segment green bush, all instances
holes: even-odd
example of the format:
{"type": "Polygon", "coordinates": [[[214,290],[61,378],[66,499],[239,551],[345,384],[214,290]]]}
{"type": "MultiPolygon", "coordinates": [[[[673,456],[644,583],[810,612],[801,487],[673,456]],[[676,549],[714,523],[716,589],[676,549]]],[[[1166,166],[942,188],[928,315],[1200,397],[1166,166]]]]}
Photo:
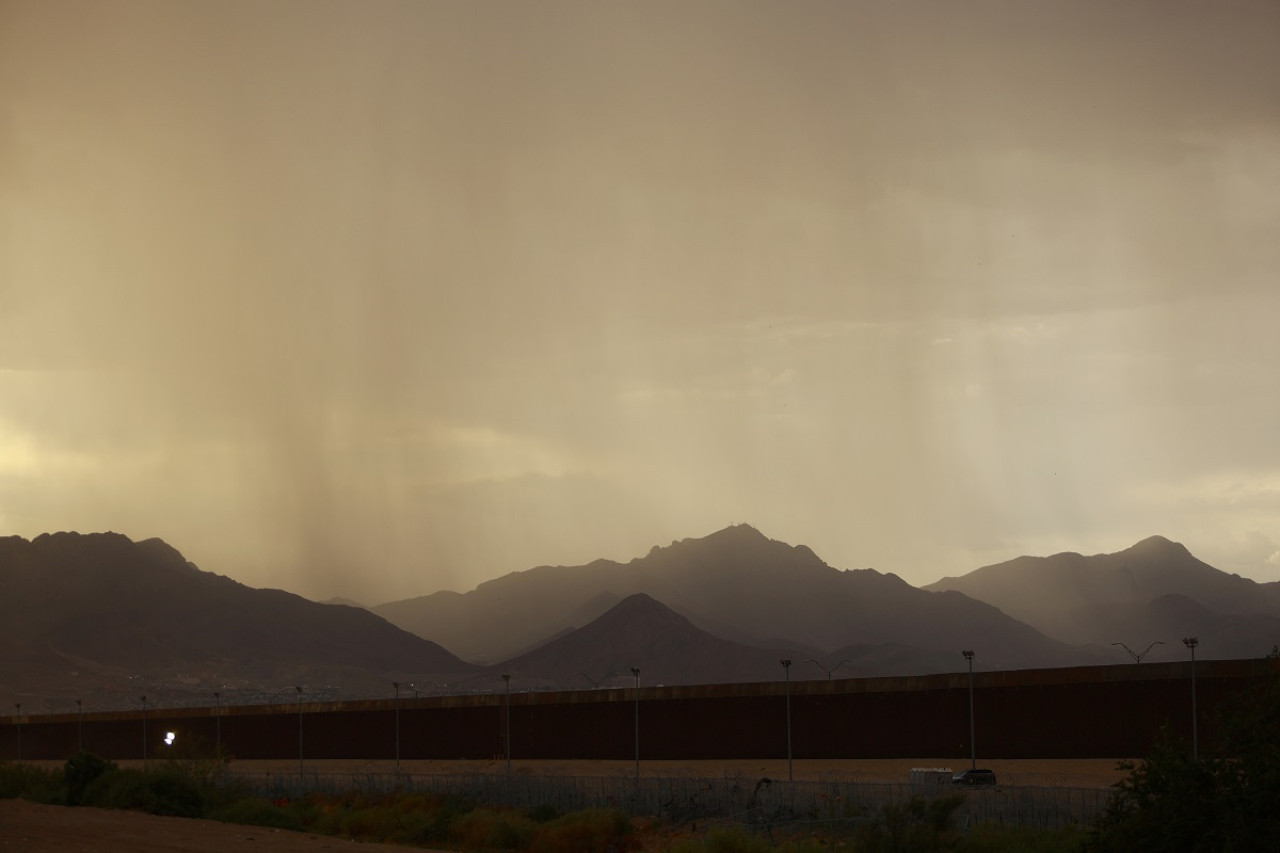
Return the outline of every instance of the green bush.
{"type": "Polygon", "coordinates": [[[516,811],[484,808],[477,808],[456,819],[450,829],[451,840],[459,844],[465,849],[502,850],[518,850],[528,848],[538,827],[526,816],[516,811]]]}
{"type": "Polygon", "coordinates": [[[600,853],[636,849],[639,841],[633,836],[630,818],[616,809],[592,809],[567,814],[554,820],[541,825],[530,846],[532,853],[600,853]]]}
{"type": "Polygon", "coordinates": [[[703,849],[708,853],[766,853],[775,847],[764,837],[750,835],[742,829],[737,827],[727,828],[721,827],[709,831],[703,843],[703,849]]]}
{"type": "Polygon", "coordinates": [[[1007,827],[989,823],[982,823],[960,837],[955,849],[959,853],[1005,853],[1010,850],[1019,853],[1080,853],[1086,838],[1085,831],[1078,829],[1070,829],[1054,831],[1040,830],[1027,827],[1007,827]]]}
{"type": "Polygon", "coordinates": [[[772,840],[763,836],[751,834],[740,827],[716,827],[709,831],[704,838],[684,838],[671,848],[670,853],[827,853],[830,849],[840,849],[831,844],[829,839],[809,837],[772,840]]]}
{"type": "Polygon", "coordinates": [[[66,804],[71,805],[79,805],[83,803],[86,790],[92,783],[107,772],[119,770],[116,764],[91,753],[82,751],[69,758],[63,769],[63,775],[66,788],[66,804]]]}
{"type": "Polygon", "coordinates": [[[208,815],[212,819],[227,823],[293,830],[301,830],[305,828],[303,823],[294,811],[257,797],[249,797],[219,808],[208,815]]]}
{"type": "Polygon", "coordinates": [[[62,774],[52,770],[47,771],[28,764],[0,762],[0,799],[22,798],[36,802],[52,804],[61,804],[66,802],[66,789],[62,774]]]}
{"type": "Polygon", "coordinates": [[[170,771],[117,770],[104,773],[87,786],[83,798],[83,804],[106,808],[142,810],[153,814],[186,817],[203,817],[205,812],[205,793],[198,784],[185,775],[170,771]]]}
{"type": "Polygon", "coordinates": [[[966,801],[963,793],[930,799],[918,796],[913,797],[906,803],[885,806],[876,820],[860,827],[855,834],[858,851],[869,853],[925,853],[955,849],[959,838],[951,826],[954,811],[966,801]]]}
{"type": "Polygon", "coordinates": [[[553,805],[544,803],[534,807],[529,810],[528,817],[536,823],[545,823],[560,817],[560,811],[553,805]]]}

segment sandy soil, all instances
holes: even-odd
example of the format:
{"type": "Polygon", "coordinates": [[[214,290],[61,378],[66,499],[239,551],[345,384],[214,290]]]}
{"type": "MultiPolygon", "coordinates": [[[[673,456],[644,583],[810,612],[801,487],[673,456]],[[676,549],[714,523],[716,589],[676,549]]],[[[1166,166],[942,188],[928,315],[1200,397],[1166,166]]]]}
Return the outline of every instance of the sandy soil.
{"type": "Polygon", "coordinates": [[[0,851],[16,853],[221,853],[225,851],[270,851],[274,853],[310,853],[363,850],[390,853],[397,851],[422,853],[422,848],[365,844],[312,834],[226,824],[213,821],[154,816],[135,812],[40,805],[21,800],[0,800],[0,851]]]}

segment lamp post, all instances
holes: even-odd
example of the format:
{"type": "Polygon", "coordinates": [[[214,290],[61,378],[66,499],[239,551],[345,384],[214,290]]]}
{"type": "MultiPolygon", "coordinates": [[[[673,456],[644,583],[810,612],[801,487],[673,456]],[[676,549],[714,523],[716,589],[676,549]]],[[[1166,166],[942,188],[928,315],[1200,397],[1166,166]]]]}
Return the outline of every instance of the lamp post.
{"type": "Polygon", "coordinates": [[[220,691],[214,691],[213,694],[215,698],[216,708],[215,724],[216,726],[216,739],[215,743],[216,751],[220,754],[221,732],[221,713],[220,691]]]}
{"type": "Polygon", "coordinates": [[[1163,641],[1155,641],[1140,653],[1135,652],[1122,642],[1114,642],[1110,645],[1122,647],[1133,659],[1135,663],[1141,663],[1142,659],[1147,656],[1152,649],[1157,645],[1164,645],[1163,641]]]}
{"type": "Polygon", "coordinates": [[[854,662],[850,659],[844,659],[834,666],[830,668],[828,668],[818,661],[814,659],[805,659],[805,662],[809,662],[813,663],[821,669],[826,675],[828,680],[832,680],[832,673],[845,664],[854,662]]]}
{"type": "Polygon", "coordinates": [[[631,673],[633,674],[635,691],[634,708],[635,778],[638,785],[640,776],[640,739],[639,716],[639,689],[640,669],[637,667],[631,667],[631,673]]]}
{"type": "Polygon", "coordinates": [[[791,659],[781,659],[780,662],[784,669],[786,685],[786,737],[788,768],[788,781],[792,783],[793,779],[792,744],[791,735],[790,687],[789,686],[789,669],[792,663],[791,659]]]}
{"type": "Polygon", "coordinates": [[[397,680],[392,682],[395,693],[394,708],[395,750],[396,772],[398,774],[401,768],[400,761],[400,729],[399,706],[399,694],[400,684],[397,680]]]}
{"type": "Polygon", "coordinates": [[[510,674],[503,674],[502,677],[506,685],[505,710],[505,747],[507,763],[507,771],[511,772],[511,743],[510,710],[510,674]]]}
{"type": "Polygon", "coordinates": [[[22,761],[21,722],[21,702],[14,704],[15,710],[15,716],[17,728],[17,760],[22,761]]]}
{"type": "Polygon", "coordinates": [[[142,706],[142,754],[144,766],[144,771],[147,767],[147,699],[144,694],[140,699],[142,706]]]}
{"type": "Polygon", "coordinates": [[[1182,640],[1185,646],[1189,649],[1191,658],[1191,690],[1192,712],[1193,746],[1193,758],[1198,759],[1198,738],[1196,682],[1195,651],[1199,640],[1195,637],[1189,637],[1182,640]]]}
{"type": "Polygon", "coordinates": [[[75,700],[78,711],[78,725],[77,752],[83,752],[83,706],[81,698],[75,700]]]}
{"type": "Polygon", "coordinates": [[[303,750],[303,728],[302,705],[302,696],[303,688],[300,686],[295,686],[297,697],[298,719],[298,746],[299,768],[300,779],[304,771],[303,750]]]}
{"type": "Polygon", "coordinates": [[[968,663],[969,679],[969,720],[971,755],[971,769],[976,769],[976,748],[974,722],[973,675],[972,663],[974,656],[974,650],[963,650],[962,654],[966,659],[968,663]]]}

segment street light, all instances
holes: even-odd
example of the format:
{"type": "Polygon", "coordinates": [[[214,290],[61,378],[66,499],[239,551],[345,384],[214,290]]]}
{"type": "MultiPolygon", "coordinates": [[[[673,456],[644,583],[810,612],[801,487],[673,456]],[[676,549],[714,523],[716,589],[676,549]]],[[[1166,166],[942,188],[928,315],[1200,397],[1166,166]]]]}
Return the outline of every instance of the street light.
{"type": "Polygon", "coordinates": [[[506,707],[505,716],[505,726],[506,730],[505,743],[505,747],[507,762],[507,771],[511,772],[511,739],[510,716],[510,674],[503,674],[502,677],[506,685],[506,696],[505,703],[506,707]]]}
{"type": "Polygon", "coordinates": [[[831,680],[833,672],[840,668],[842,666],[847,663],[853,663],[854,661],[850,659],[844,659],[834,666],[830,668],[828,668],[818,661],[814,659],[805,659],[805,662],[809,662],[813,663],[821,669],[826,675],[828,680],[831,680]]]}
{"type": "Polygon", "coordinates": [[[635,759],[635,777],[638,785],[640,776],[640,739],[639,716],[639,690],[640,668],[632,666],[630,669],[634,679],[635,692],[634,703],[635,759]]]}
{"type": "Polygon", "coordinates": [[[1155,641],[1140,653],[1135,652],[1122,642],[1114,642],[1110,645],[1117,646],[1121,646],[1133,659],[1135,663],[1141,663],[1142,659],[1147,656],[1149,652],[1153,649],[1155,645],[1164,645],[1163,641],[1155,641]]]}
{"type": "Polygon", "coordinates": [[[788,781],[792,783],[793,779],[792,745],[791,736],[790,688],[789,687],[789,669],[792,663],[791,659],[781,659],[780,662],[784,669],[786,684],[786,736],[788,767],[788,781]]]}
{"type": "Polygon", "coordinates": [[[78,709],[78,743],[77,752],[83,752],[83,707],[81,699],[76,699],[75,702],[78,709]]]}
{"type": "Polygon", "coordinates": [[[147,767],[147,697],[144,695],[139,698],[142,704],[142,754],[144,765],[144,771],[147,767]]]}
{"type": "Polygon", "coordinates": [[[298,746],[299,768],[300,780],[304,772],[303,753],[303,728],[302,705],[302,696],[303,688],[300,686],[294,686],[297,693],[298,723],[298,746]]]}
{"type": "Polygon", "coordinates": [[[972,662],[974,657],[974,650],[963,650],[962,654],[966,659],[968,663],[969,679],[969,721],[971,753],[971,769],[976,769],[976,748],[974,724],[973,676],[972,662]]]}
{"type": "Polygon", "coordinates": [[[20,708],[21,710],[21,702],[14,704],[15,710],[15,716],[17,728],[17,760],[21,762],[22,758],[21,725],[22,726],[20,708]]]}
{"type": "Polygon", "coordinates": [[[1181,640],[1190,651],[1191,659],[1191,682],[1193,745],[1193,758],[1198,759],[1198,736],[1196,694],[1196,682],[1195,651],[1199,641],[1196,637],[1188,637],[1181,640]]]}
{"type": "Polygon", "coordinates": [[[396,772],[400,773],[400,730],[399,707],[399,695],[400,683],[397,681],[392,681],[395,692],[394,719],[395,721],[395,748],[396,772]]]}
{"type": "Polygon", "coordinates": [[[216,730],[216,740],[215,744],[217,753],[220,753],[221,731],[221,713],[220,691],[214,691],[213,694],[215,698],[216,706],[216,714],[215,718],[216,730]]]}

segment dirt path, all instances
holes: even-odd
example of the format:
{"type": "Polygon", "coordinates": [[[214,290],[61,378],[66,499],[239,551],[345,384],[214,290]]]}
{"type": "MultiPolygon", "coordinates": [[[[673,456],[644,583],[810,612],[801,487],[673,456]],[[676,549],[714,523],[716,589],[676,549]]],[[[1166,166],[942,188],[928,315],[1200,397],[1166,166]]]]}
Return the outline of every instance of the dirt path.
{"type": "Polygon", "coordinates": [[[424,853],[422,848],[360,843],[314,834],[228,824],[212,821],[156,816],[135,812],[43,805],[20,800],[0,800],[0,851],[7,853],[222,853],[226,851],[270,851],[274,853],[318,853],[322,851],[368,851],[372,853],[424,853]]]}

